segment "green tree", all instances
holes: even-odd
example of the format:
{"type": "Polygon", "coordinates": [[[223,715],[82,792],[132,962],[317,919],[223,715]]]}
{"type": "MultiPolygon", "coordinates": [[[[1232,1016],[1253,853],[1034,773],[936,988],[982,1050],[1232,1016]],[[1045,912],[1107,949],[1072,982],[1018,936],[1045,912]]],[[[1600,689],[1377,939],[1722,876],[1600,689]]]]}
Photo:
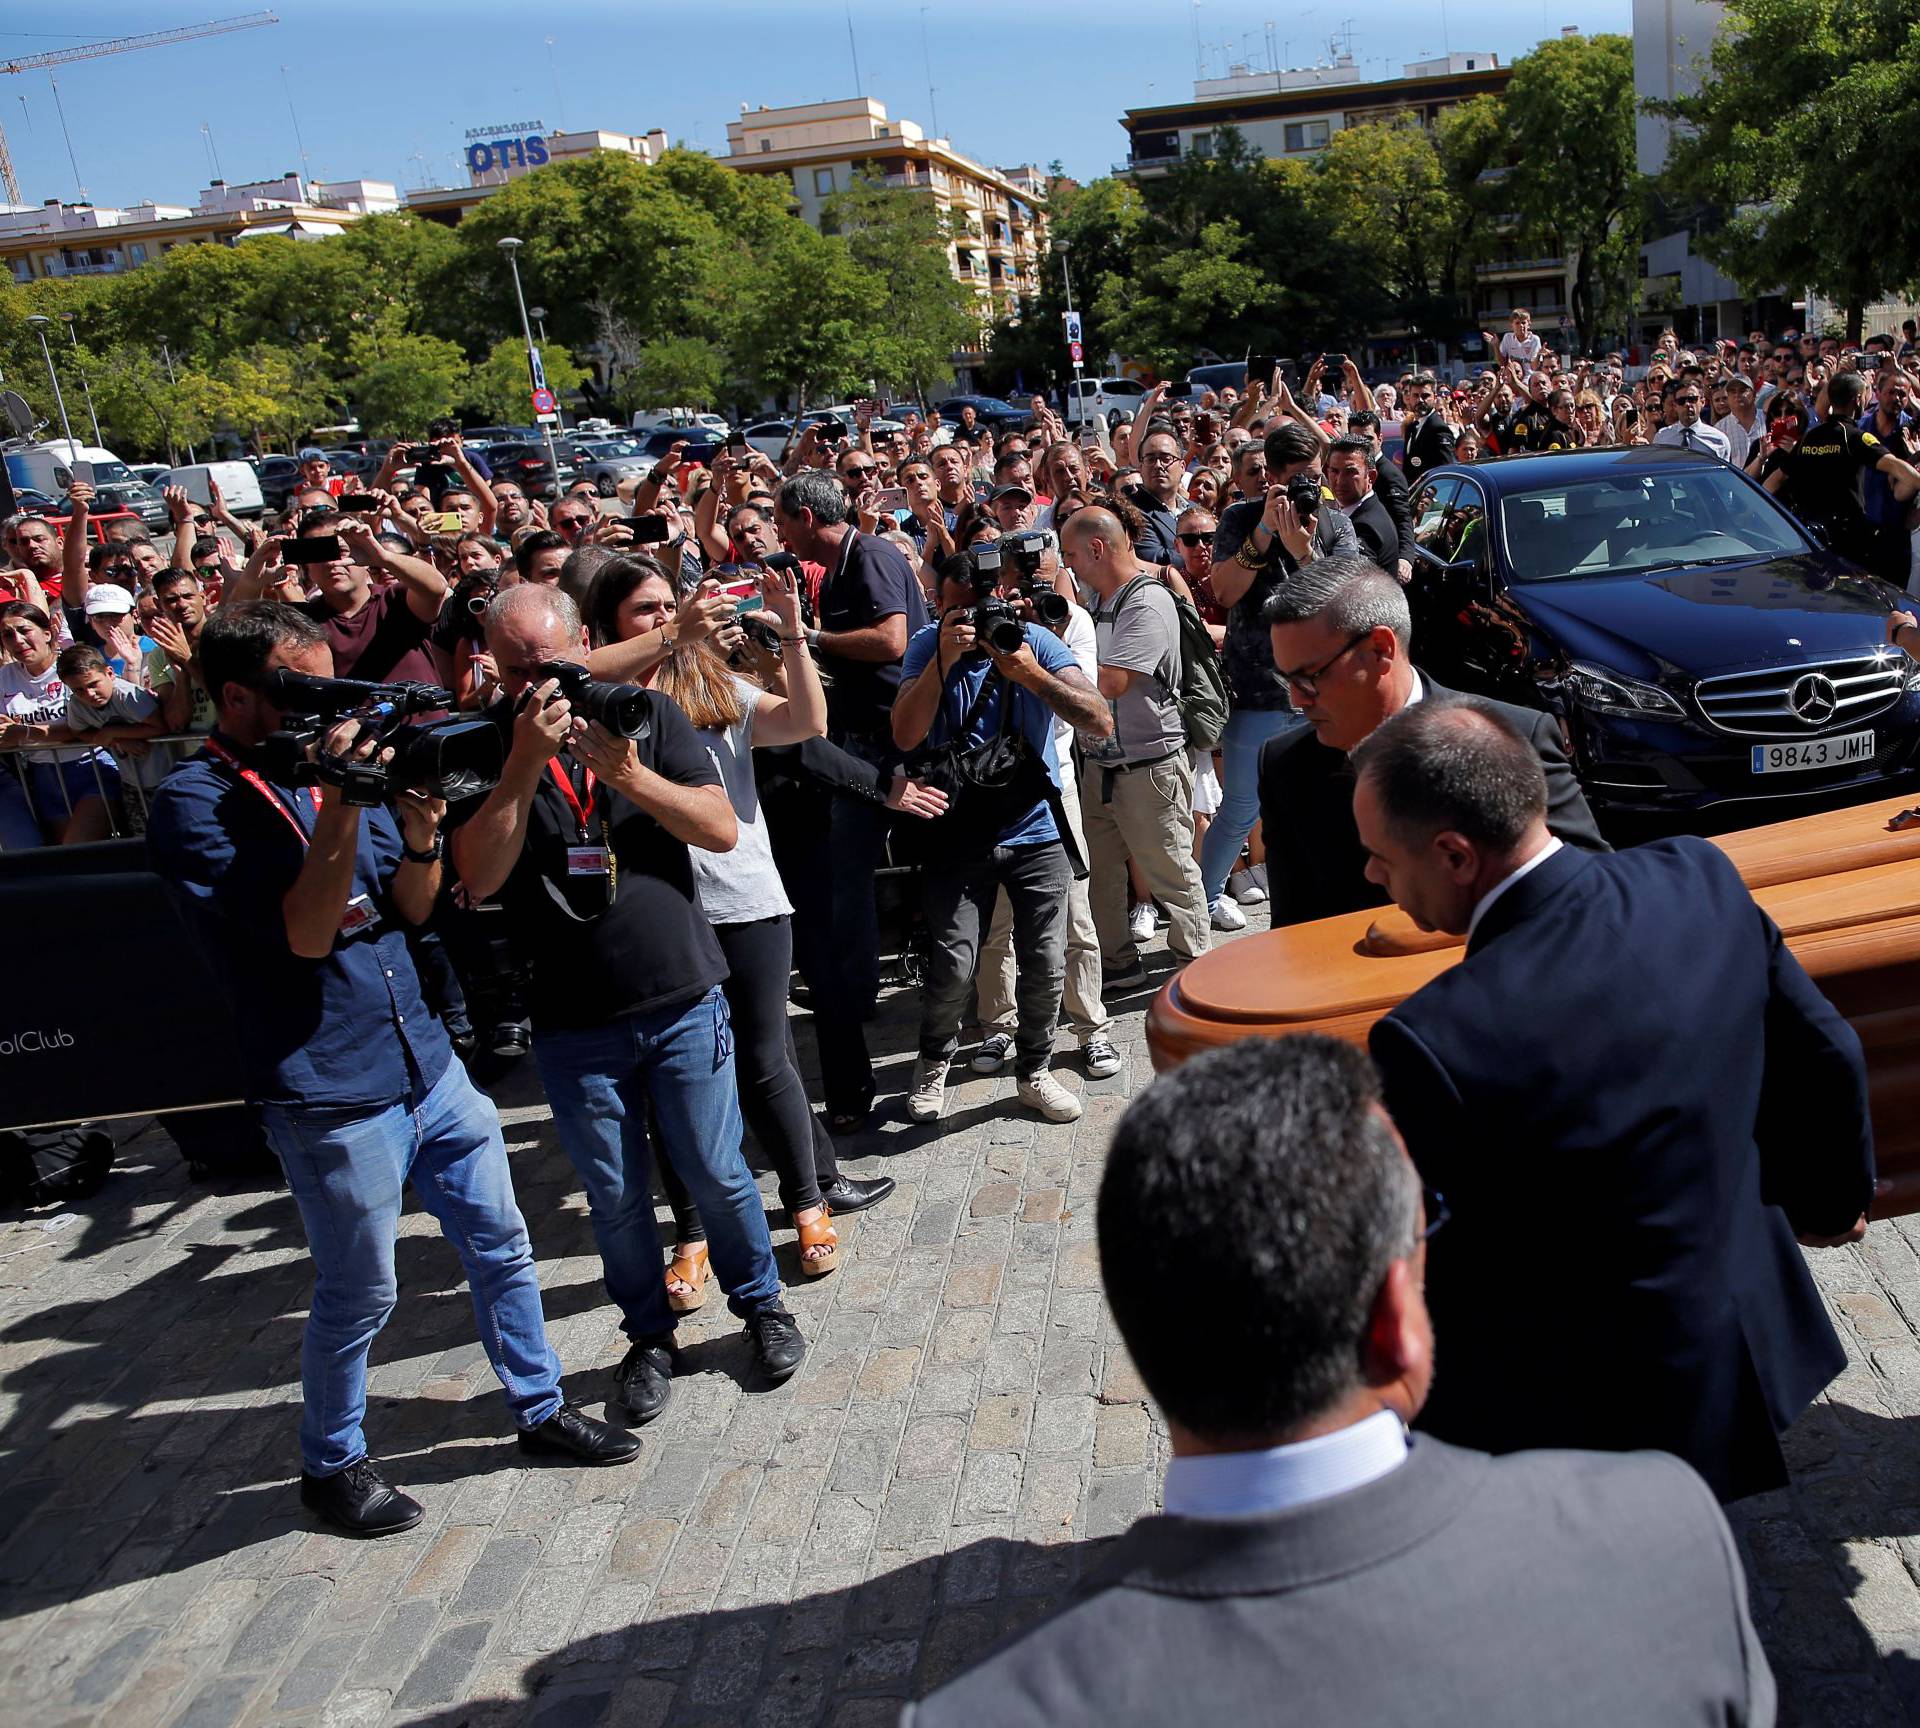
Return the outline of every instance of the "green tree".
{"type": "MultiPolygon", "coordinates": [[[[531,382],[524,336],[506,337],[495,343],[485,358],[471,369],[464,387],[463,404],[486,420],[511,424],[521,423],[531,412],[531,382]]],[[[576,393],[589,374],[566,347],[550,344],[540,349],[547,386],[562,400],[576,393]]]]}
{"type": "Polygon", "coordinates": [[[726,360],[716,344],[700,336],[662,337],[642,347],[631,366],[622,374],[616,398],[627,411],[676,406],[704,408],[720,399],[726,375],[726,360]]]}
{"type": "Polygon", "coordinates": [[[862,389],[873,373],[874,331],[887,310],[879,280],[856,263],[843,237],[821,235],[798,221],[783,232],[749,280],[734,311],[728,348],[744,376],[793,399],[796,414],[807,404],[862,389]]]}
{"type": "Polygon", "coordinates": [[[1370,278],[1386,291],[1402,318],[1428,330],[1456,318],[1460,312],[1455,237],[1461,226],[1461,213],[1436,136],[1410,117],[1345,128],[1333,134],[1328,147],[1314,164],[1309,193],[1312,206],[1333,233],[1360,251],[1371,262],[1370,278]]]}
{"type": "Polygon", "coordinates": [[[420,432],[429,420],[450,414],[467,389],[468,365],[458,345],[436,337],[373,330],[355,336],[349,344],[350,398],[357,406],[362,429],[373,435],[396,436],[420,432]]]}
{"type": "Polygon", "coordinates": [[[878,279],[887,303],[887,315],[873,333],[872,373],[877,382],[924,400],[938,382],[951,378],[951,353],[979,336],[979,328],[974,291],[953,276],[947,255],[953,225],[929,190],[889,187],[882,182],[881,171],[868,164],[847,189],[828,199],[822,210],[822,232],[845,237],[855,263],[878,279]]]}
{"type": "Polygon", "coordinates": [[[1920,282],[1920,214],[1908,192],[1920,167],[1920,34],[1913,8],[1901,0],[1731,0],[1698,93],[1651,109],[1682,124],[1675,127],[1661,191],[1674,204],[1707,207],[1694,244],[1753,296],[1806,286],[1846,307],[1848,339],[1860,339],[1865,306],[1920,282]]]}
{"type": "Polygon", "coordinates": [[[1509,165],[1496,178],[1500,202],[1517,218],[1522,239],[1531,246],[1566,248],[1576,258],[1571,310],[1582,349],[1595,347],[1603,334],[1624,331],[1637,287],[1645,189],[1636,167],[1632,41],[1622,35],[1552,39],[1517,61],[1504,98],[1509,165]]]}
{"type": "Polygon", "coordinates": [[[1153,261],[1128,272],[1111,271],[1102,278],[1094,303],[1102,322],[1122,352],[1166,375],[1177,375],[1200,349],[1230,339],[1227,333],[1244,325],[1250,312],[1259,315],[1269,306],[1274,292],[1269,276],[1242,256],[1248,251],[1248,238],[1232,220],[1222,218],[1201,229],[1192,246],[1164,252],[1153,261]]]}

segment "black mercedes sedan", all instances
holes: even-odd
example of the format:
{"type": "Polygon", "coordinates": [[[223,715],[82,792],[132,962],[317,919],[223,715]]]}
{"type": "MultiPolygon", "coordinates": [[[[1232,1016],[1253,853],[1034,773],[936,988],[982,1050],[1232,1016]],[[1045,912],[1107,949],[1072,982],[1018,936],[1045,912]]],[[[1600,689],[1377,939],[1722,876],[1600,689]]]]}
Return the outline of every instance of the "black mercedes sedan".
{"type": "Polygon", "coordinates": [[[1885,617],[1904,597],[1827,549],[1753,480],[1711,457],[1657,446],[1517,456],[1433,471],[1411,494],[1419,553],[1410,590],[1415,629],[1413,659],[1449,685],[1560,714],[1576,770],[1592,804],[1624,812],[1682,812],[1729,800],[1772,799],[1869,786],[1913,768],[1920,753],[1920,667],[1886,643],[1885,617]]]}

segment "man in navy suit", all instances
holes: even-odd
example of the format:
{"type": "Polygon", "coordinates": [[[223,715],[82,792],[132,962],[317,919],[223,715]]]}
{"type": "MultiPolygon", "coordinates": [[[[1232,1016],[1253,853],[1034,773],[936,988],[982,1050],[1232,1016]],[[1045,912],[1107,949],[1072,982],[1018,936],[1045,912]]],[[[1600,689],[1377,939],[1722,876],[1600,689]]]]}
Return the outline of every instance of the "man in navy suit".
{"type": "Polygon", "coordinates": [[[1446,1344],[1423,1425],[1444,1440],[1499,1452],[1546,1446],[1667,1450],[1689,1461],[1726,1500],[1786,1482],[1778,1436],[1845,1363],[1796,1241],[1822,1247],[1861,1238],[1875,1179],[1864,1064],[1857,1036],[1813,985],[1723,854],[1702,840],[1682,837],[1610,854],[1565,847],[1546,827],[1546,780],[1535,750],[1493,706],[1465,698],[1406,707],[1356,750],[1354,812],[1370,875],[1423,927],[1467,936],[1466,957],[1376,1024],[1369,1038],[1390,1109],[1426,1182],[1446,1196],[1455,1224],[1430,1257],[1429,1301],[1446,1344]]]}

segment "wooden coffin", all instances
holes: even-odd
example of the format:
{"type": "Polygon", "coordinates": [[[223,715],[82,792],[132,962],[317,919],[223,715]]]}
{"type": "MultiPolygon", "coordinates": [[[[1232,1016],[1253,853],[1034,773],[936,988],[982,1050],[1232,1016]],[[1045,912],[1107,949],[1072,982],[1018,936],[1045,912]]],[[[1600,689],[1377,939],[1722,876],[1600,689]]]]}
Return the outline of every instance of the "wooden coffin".
{"type": "MultiPolygon", "coordinates": [[[[1875,1216],[1920,1211],[1920,827],[1891,833],[1886,822],[1912,799],[1898,798],[1802,818],[1717,838],[1807,971],[1860,1035],[1867,1057],[1881,1187],[1875,1216]]],[[[1420,932],[1398,908],[1388,907],[1276,930],[1222,947],[1185,967],[1160,990],[1147,1016],[1148,1042],[1155,1068],[1163,1072],[1197,1051],[1246,1037],[1320,1031],[1362,1044],[1373,1022],[1462,956],[1460,938],[1420,932]]]]}

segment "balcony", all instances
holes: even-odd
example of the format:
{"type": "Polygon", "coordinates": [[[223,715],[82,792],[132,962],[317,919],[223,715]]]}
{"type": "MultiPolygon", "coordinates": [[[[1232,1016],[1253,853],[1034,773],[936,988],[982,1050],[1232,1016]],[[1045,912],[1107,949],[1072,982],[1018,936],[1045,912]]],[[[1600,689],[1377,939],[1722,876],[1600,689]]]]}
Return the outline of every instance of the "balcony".
{"type": "Polygon", "coordinates": [[[1475,274],[1482,277],[1518,274],[1534,274],[1551,271],[1560,272],[1566,269],[1568,260],[1563,256],[1483,261],[1475,264],[1475,274]]]}

